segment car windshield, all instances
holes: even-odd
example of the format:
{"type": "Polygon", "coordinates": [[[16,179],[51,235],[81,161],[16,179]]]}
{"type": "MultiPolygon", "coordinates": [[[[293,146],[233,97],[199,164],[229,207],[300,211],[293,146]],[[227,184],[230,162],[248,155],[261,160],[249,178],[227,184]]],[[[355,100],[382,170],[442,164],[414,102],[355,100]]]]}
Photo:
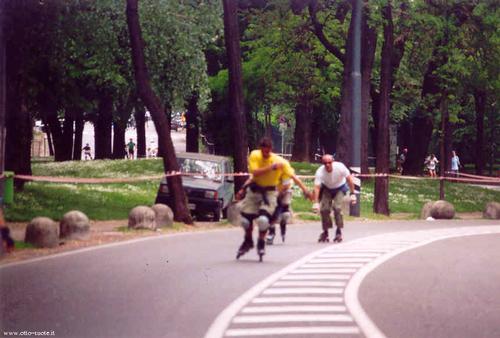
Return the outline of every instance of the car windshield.
{"type": "Polygon", "coordinates": [[[204,160],[192,159],[182,158],[178,158],[179,165],[181,172],[188,173],[193,173],[201,175],[195,175],[190,177],[199,178],[207,178],[216,181],[222,181],[222,168],[221,163],[204,160]]]}

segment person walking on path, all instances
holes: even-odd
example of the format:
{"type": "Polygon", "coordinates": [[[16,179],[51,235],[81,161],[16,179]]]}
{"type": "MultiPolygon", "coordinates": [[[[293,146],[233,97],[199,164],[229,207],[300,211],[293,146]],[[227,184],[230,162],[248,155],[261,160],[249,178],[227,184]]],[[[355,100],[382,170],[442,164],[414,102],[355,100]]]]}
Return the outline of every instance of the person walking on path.
{"type": "Polygon", "coordinates": [[[132,137],[127,145],[128,153],[128,158],[130,159],[134,159],[135,143],[134,144],[132,137]]]}
{"type": "Polygon", "coordinates": [[[397,170],[401,175],[403,174],[404,164],[406,160],[408,152],[408,148],[404,148],[397,160],[397,170]]]}
{"type": "Polygon", "coordinates": [[[429,172],[430,177],[437,177],[436,171],[436,167],[439,162],[435,155],[433,154],[432,154],[426,159],[425,163],[429,172]]]}
{"type": "Polygon", "coordinates": [[[288,161],[277,155],[272,152],[272,141],[265,137],[260,140],[258,149],[251,152],[248,159],[248,165],[249,173],[252,174],[252,181],[246,190],[245,196],[241,202],[241,225],[245,231],[244,240],[238,250],[237,257],[238,258],[250,250],[254,245],[252,234],[253,230],[253,220],[255,220],[259,230],[257,245],[257,252],[261,261],[265,251],[265,239],[276,209],[278,193],[277,188],[282,175],[288,175],[290,178],[294,173],[288,161]]]}
{"type": "Polygon", "coordinates": [[[321,217],[322,229],[318,242],[328,242],[329,238],[328,229],[333,227],[331,212],[332,206],[333,209],[336,227],[337,227],[334,242],[341,242],[343,238],[342,235],[342,229],[344,226],[342,208],[343,197],[350,190],[350,196],[351,204],[356,204],[356,199],[353,178],[348,169],[343,163],[334,160],[333,156],[327,154],[322,157],[323,165],[318,168],[315,174],[314,187],[314,199],[313,210],[320,213],[321,217]]]}
{"type": "Polygon", "coordinates": [[[82,148],[84,155],[84,160],[92,160],[91,149],[91,148],[87,142],[85,146],[85,147],[82,148]]]}
{"type": "Polygon", "coordinates": [[[457,178],[459,175],[459,169],[461,165],[460,160],[457,154],[456,155],[456,151],[452,151],[451,164],[451,171],[457,178]]]}

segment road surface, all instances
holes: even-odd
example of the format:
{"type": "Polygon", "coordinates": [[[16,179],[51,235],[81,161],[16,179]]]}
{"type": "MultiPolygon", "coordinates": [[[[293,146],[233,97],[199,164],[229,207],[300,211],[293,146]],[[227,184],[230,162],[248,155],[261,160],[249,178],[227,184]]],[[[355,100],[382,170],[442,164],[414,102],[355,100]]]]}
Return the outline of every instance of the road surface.
{"type": "Polygon", "coordinates": [[[286,243],[268,247],[263,263],[259,263],[254,249],[237,261],[234,254],[242,239],[242,231],[235,228],[197,233],[169,235],[123,243],[0,267],[0,302],[1,332],[53,332],[58,337],[182,337],[269,336],[284,334],[288,337],[322,337],[327,336],[356,337],[380,335],[390,337],[483,337],[499,336],[500,319],[500,273],[495,271],[500,241],[498,221],[406,221],[402,222],[351,222],[346,225],[345,242],[339,245],[315,243],[321,227],[318,223],[290,225],[286,243]]]}

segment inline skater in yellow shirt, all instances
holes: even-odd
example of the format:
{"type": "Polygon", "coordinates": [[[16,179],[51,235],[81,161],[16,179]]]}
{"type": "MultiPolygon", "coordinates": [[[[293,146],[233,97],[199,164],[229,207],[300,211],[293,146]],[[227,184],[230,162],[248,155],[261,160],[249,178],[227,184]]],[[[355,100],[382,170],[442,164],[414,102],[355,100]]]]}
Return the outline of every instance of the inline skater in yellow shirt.
{"type": "Polygon", "coordinates": [[[287,175],[291,177],[294,173],[289,163],[281,157],[272,152],[272,142],[269,138],[265,137],[260,140],[258,149],[251,152],[248,159],[248,166],[249,172],[252,176],[252,181],[246,190],[245,196],[241,203],[241,224],[245,231],[244,241],[238,250],[237,259],[254,247],[252,235],[254,219],[259,229],[259,234],[257,244],[257,252],[261,262],[265,251],[265,238],[277,206],[278,188],[280,179],[283,174],[287,175]]]}

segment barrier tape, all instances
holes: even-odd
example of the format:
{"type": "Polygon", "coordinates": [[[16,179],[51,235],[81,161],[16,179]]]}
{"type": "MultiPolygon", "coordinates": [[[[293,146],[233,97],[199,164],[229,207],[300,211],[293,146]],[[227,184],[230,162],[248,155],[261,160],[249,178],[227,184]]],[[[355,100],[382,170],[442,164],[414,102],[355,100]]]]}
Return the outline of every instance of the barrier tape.
{"type": "MultiPolygon", "coordinates": [[[[172,171],[161,175],[117,178],[89,178],[67,177],[36,176],[26,175],[15,175],[14,178],[19,180],[43,182],[79,184],[77,183],[88,184],[122,183],[129,183],[138,181],[157,180],[164,177],[185,176],[209,176],[203,173],[187,173],[176,171],[172,171]]],[[[434,178],[428,177],[422,177],[395,175],[384,173],[377,173],[373,174],[353,174],[353,176],[361,178],[385,177],[392,178],[414,180],[420,180],[437,179],[459,183],[481,184],[490,185],[500,185],[500,178],[496,178],[483,176],[481,179],[452,177],[438,177],[434,178]]],[[[218,174],[216,176],[235,177],[247,177],[251,174],[243,172],[236,172],[238,173],[218,174]]],[[[315,175],[296,175],[300,179],[314,179],[315,175]]],[[[0,175],[0,180],[4,176],[0,175]]],[[[470,175],[474,177],[478,175],[470,175]]]]}
{"type": "MultiPolygon", "coordinates": [[[[494,179],[493,180],[497,179],[500,180],[500,178],[498,178],[491,176],[485,176],[477,175],[462,173],[459,172],[458,175],[461,176],[472,178],[483,179],[490,180],[494,179]]],[[[448,171],[444,173],[446,174],[453,175],[453,176],[457,174],[456,173],[448,171]]]]}

